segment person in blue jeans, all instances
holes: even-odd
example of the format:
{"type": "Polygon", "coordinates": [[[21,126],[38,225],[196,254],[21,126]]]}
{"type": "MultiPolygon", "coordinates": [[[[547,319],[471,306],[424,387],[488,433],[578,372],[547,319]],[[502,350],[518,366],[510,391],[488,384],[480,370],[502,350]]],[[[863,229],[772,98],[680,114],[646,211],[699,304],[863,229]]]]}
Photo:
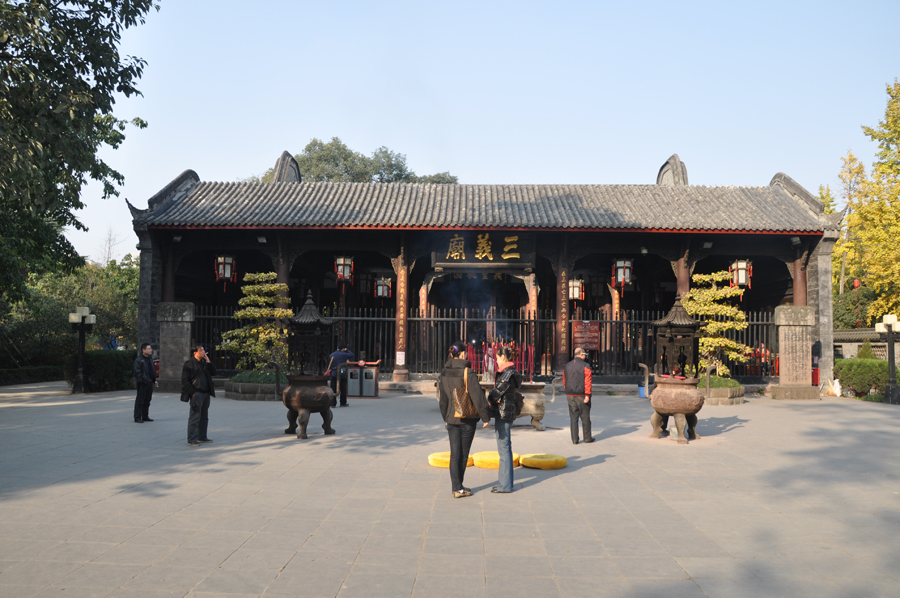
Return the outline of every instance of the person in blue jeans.
{"type": "MultiPolygon", "coordinates": [[[[497,353],[497,371],[494,389],[490,390],[489,399],[495,421],[495,429],[499,459],[498,478],[498,485],[493,487],[491,493],[509,493],[513,491],[513,461],[510,435],[512,424],[516,417],[516,407],[515,394],[522,382],[522,376],[514,367],[515,350],[508,347],[501,347],[497,353]]],[[[490,425],[485,422],[484,427],[490,425]]]]}

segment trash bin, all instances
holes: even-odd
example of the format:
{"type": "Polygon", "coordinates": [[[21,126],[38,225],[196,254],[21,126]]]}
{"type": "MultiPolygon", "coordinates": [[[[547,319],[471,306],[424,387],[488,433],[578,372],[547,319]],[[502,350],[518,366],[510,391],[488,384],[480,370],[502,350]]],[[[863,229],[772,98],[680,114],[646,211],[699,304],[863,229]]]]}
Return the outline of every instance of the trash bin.
{"type": "Polygon", "coordinates": [[[377,365],[366,364],[366,366],[362,368],[362,391],[360,396],[367,397],[378,397],[379,375],[379,369],[377,365]]]}
{"type": "Polygon", "coordinates": [[[361,396],[361,368],[356,365],[347,366],[347,397],[354,397],[361,396]]]}

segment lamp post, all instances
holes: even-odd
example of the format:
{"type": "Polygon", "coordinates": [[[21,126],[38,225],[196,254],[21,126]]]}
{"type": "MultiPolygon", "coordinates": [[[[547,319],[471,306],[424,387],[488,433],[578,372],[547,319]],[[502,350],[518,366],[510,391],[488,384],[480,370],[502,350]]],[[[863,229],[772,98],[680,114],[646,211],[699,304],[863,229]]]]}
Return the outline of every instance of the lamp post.
{"type": "Polygon", "coordinates": [[[882,317],[882,322],[876,323],[875,329],[877,333],[884,335],[887,345],[888,370],[889,374],[888,382],[886,386],[883,402],[891,404],[900,404],[900,392],[898,389],[896,379],[896,367],[894,347],[894,332],[900,332],[900,325],[897,320],[897,316],[888,314],[882,317]]]}
{"type": "Polygon", "coordinates": [[[91,315],[89,307],[77,307],[73,313],[68,314],[69,323],[72,325],[72,330],[79,333],[78,356],[78,365],[76,374],[73,383],[72,394],[83,393],[88,391],[84,376],[85,362],[85,351],[86,333],[90,332],[93,326],[96,322],[96,315],[91,315]]]}

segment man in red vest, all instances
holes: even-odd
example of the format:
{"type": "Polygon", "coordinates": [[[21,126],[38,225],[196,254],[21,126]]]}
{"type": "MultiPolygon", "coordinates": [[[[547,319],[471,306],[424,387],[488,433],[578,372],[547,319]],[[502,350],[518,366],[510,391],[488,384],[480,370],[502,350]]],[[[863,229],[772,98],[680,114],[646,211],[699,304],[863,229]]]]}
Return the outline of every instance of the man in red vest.
{"type": "Polygon", "coordinates": [[[571,436],[574,445],[579,443],[578,420],[580,417],[582,426],[585,443],[590,443],[594,441],[591,432],[591,423],[590,419],[592,375],[590,365],[584,360],[585,352],[582,348],[576,348],[574,352],[574,359],[565,365],[563,373],[563,382],[568,402],[571,426],[571,436]]]}

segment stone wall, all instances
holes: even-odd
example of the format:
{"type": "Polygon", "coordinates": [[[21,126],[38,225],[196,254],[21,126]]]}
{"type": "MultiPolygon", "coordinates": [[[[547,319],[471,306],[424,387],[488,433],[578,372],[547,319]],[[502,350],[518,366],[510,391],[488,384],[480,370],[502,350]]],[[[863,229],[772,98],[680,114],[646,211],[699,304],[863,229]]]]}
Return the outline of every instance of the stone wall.
{"type": "Polygon", "coordinates": [[[194,303],[162,302],[158,304],[157,314],[160,338],[159,343],[159,378],[160,390],[164,392],[180,392],[181,386],[181,372],[184,364],[190,355],[191,333],[191,327],[194,320],[194,303]]]}

